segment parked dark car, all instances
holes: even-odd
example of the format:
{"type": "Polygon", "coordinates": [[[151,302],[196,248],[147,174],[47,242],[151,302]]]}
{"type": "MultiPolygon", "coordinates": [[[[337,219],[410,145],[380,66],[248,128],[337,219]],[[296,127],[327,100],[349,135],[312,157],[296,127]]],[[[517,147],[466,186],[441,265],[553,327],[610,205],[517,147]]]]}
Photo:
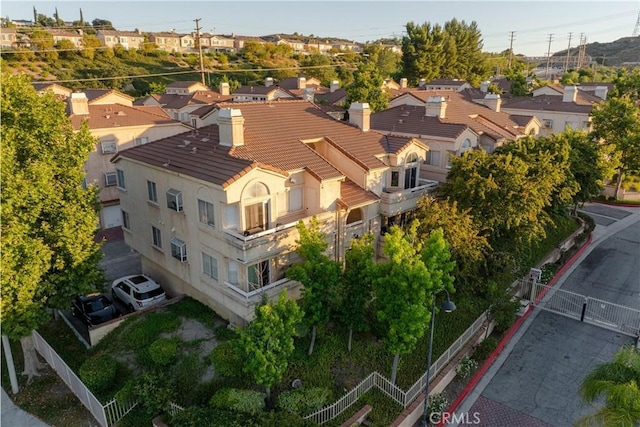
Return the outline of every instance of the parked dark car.
{"type": "Polygon", "coordinates": [[[78,296],[73,299],[73,315],[79,319],[88,326],[92,326],[100,324],[113,319],[119,317],[121,314],[111,300],[110,300],[104,295],[95,293],[84,296],[78,296]]]}

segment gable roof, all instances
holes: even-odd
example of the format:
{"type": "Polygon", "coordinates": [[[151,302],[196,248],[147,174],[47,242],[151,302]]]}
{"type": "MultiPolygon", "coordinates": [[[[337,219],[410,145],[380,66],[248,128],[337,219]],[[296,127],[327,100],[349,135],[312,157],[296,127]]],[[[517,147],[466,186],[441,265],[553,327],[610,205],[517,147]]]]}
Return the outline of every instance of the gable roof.
{"type": "Polygon", "coordinates": [[[386,153],[397,153],[412,142],[410,138],[390,137],[372,131],[364,132],[353,126],[334,120],[313,104],[305,101],[277,101],[269,103],[221,103],[218,108],[232,108],[240,110],[244,119],[244,146],[226,147],[219,144],[219,125],[206,126],[197,130],[122,151],[117,156],[128,158],[205,180],[225,187],[253,167],[270,168],[278,172],[305,170],[319,179],[344,179],[344,175],[314,149],[310,142],[330,144],[357,161],[366,170],[385,167],[384,163],[377,157],[386,153]]]}
{"type": "Polygon", "coordinates": [[[259,95],[267,95],[271,93],[279,90],[283,90],[287,92],[285,89],[281,88],[277,85],[273,85],[268,87],[264,86],[250,86],[242,86],[234,91],[232,95],[250,95],[254,94],[259,95]]]}
{"type": "Polygon", "coordinates": [[[96,105],[88,104],[89,115],[75,114],[71,114],[69,117],[75,129],[79,129],[83,121],[87,120],[90,129],[121,128],[129,126],[154,125],[177,124],[182,124],[179,122],[171,119],[165,115],[156,114],[156,112],[143,107],[131,107],[119,104],[108,104],[96,105]]]}
{"type": "Polygon", "coordinates": [[[427,84],[425,85],[436,85],[457,86],[461,86],[465,84],[469,84],[464,80],[447,78],[438,78],[425,83],[427,84]]]}
{"type": "Polygon", "coordinates": [[[124,98],[133,102],[135,98],[128,95],[119,91],[111,89],[86,89],[82,92],[84,92],[89,102],[96,101],[108,95],[113,94],[124,98]]]}
{"type": "Polygon", "coordinates": [[[577,91],[575,102],[563,102],[563,98],[562,94],[556,95],[541,95],[534,97],[515,97],[507,102],[502,104],[502,108],[527,110],[542,111],[564,112],[573,113],[589,114],[594,105],[603,100],[583,91],[577,91]]]}
{"type": "MultiPolygon", "coordinates": [[[[188,105],[208,105],[216,103],[228,101],[234,97],[231,95],[221,95],[218,91],[208,90],[206,91],[198,91],[188,94],[172,94],[150,95],[150,97],[159,103],[163,108],[170,109],[176,109],[178,110],[187,106],[188,105]]],[[[138,100],[137,105],[142,104],[145,100],[138,100]]]]}
{"type": "Polygon", "coordinates": [[[197,85],[202,85],[202,83],[195,81],[174,81],[166,85],[166,88],[182,88],[187,89],[197,85]]]}

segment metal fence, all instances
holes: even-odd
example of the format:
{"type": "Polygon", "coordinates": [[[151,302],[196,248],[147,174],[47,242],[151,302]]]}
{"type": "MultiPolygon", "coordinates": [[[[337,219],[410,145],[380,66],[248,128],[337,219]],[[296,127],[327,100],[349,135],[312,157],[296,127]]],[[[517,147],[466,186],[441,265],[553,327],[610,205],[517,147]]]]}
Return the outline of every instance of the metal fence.
{"type": "MultiPolygon", "coordinates": [[[[317,424],[323,424],[335,418],[352,405],[364,394],[368,392],[371,388],[376,387],[399,404],[406,408],[414,401],[425,388],[426,384],[426,373],[421,376],[412,387],[404,391],[377,372],[373,372],[358,384],[358,385],[335,402],[303,418],[314,420],[317,424]]],[[[430,371],[430,380],[437,376],[443,369],[482,327],[487,317],[487,312],[484,312],[432,365],[430,371]]]]}
{"type": "Polygon", "coordinates": [[[73,371],[37,331],[32,333],[35,348],[38,352],[56,372],[81,402],[91,413],[98,423],[103,427],[108,427],[116,423],[137,405],[137,402],[127,402],[124,404],[118,402],[114,399],[105,405],[100,402],[73,371]]]}

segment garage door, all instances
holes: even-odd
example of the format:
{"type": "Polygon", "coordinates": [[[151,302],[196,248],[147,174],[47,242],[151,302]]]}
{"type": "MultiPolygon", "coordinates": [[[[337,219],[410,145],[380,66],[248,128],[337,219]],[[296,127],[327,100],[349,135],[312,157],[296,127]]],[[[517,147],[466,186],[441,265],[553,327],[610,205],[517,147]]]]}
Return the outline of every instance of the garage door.
{"type": "Polygon", "coordinates": [[[103,207],[102,212],[102,216],[103,222],[102,224],[103,228],[108,228],[117,227],[122,225],[122,218],[121,214],[120,205],[113,205],[109,206],[103,207]]]}

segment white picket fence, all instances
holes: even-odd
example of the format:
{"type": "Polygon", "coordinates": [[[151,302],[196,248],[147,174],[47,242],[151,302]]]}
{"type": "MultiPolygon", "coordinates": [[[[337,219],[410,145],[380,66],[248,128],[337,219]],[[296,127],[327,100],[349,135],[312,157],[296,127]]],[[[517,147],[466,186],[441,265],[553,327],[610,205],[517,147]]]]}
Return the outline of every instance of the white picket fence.
{"type": "MultiPolygon", "coordinates": [[[[396,402],[406,408],[422,393],[426,385],[426,371],[406,392],[401,389],[377,372],[373,372],[363,380],[354,388],[335,402],[303,418],[314,420],[317,424],[323,424],[335,418],[352,405],[364,394],[376,387],[396,402]]],[[[483,312],[474,322],[431,366],[429,382],[438,375],[443,369],[482,327],[487,317],[487,312],[483,312]]]]}
{"type": "Polygon", "coordinates": [[[32,334],[35,348],[38,352],[56,372],[58,375],[91,413],[98,423],[103,427],[108,427],[114,424],[122,418],[138,404],[138,402],[133,402],[120,403],[115,399],[104,405],[100,402],[73,371],[46,341],[36,330],[32,334]]]}

